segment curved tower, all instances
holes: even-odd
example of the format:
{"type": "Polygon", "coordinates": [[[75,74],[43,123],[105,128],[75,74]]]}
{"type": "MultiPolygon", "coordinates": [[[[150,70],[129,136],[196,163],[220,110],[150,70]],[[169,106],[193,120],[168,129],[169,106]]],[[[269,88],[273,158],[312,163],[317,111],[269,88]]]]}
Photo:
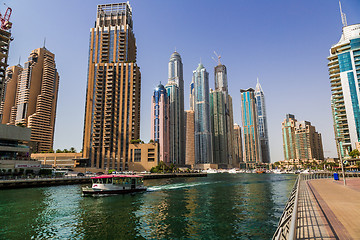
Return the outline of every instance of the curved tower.
{"type": "Polygon", "coordinates": [[[151,136],[154,141],[155,142],[159,143],[159,160],[166,163],[170,163],[169,154],[169,102],[167,93],[165,87],[160,83],[156,89],[155,87],[154,93],[152,98],[151,119],[151,136]]]}

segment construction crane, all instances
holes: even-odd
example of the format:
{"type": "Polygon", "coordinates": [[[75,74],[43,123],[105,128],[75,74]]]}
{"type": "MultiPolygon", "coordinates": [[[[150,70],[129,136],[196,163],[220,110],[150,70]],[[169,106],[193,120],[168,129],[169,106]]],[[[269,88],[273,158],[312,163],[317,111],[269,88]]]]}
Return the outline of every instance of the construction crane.
{"type": "Polygon", "coordinates": [[[219,64],[217,65],[221,65],[220,58],[221,60],[221,56],[219,55],[214,51],[215,56],[219,59],[217,61],[213,56],[212,59],[217,63],[219,64]]]}
{"type": "Polygon", "coordinates": [[[9,6],[6,10],[5,14],[3,16],[0,12],[0,18],[1,24],[0,28],[3,30],[7,31],[7,30],[11,29],[12,25],[13,24],[9,21],[10,19],[10,17],[12,13],[12,10],[9,6]]]}

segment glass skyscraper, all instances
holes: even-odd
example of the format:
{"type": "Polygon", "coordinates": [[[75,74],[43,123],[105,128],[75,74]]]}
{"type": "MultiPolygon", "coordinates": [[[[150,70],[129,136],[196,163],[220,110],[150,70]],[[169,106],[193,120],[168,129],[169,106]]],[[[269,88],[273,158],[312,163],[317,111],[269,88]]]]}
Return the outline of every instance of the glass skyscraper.
{"type": "Polygon", "coordinates": [[[243,127],[244,155],[244,161],[251,164],[258,163],[262,162],[260,145],[259,140],[258,126],[257,121],[258,121],[257,116],[256,100],[255,99],[254,89],[250,88],[245,90],[242,89],[240,90],[241,94],[242,118],[243,127]]]}
{"type": "Polygon", "coordinates": [[[204,66],[200,63],[197,69],[193,73],[194,91],[195,125],[195,158],[196,164],[204,164],[213,163],[212,150],[211,128],[210,119],[209,96],[209,81],[208,77],[209,75],[204,66]]]}
{"type": "Polygon", "coordinates": [[[183,66],[180,54],[176,51],[171,55],[168,67],[168,84],[165,86],[170,100],[170,161],[175,164],[180,165],[185,165],[185,134],[184,111],[184,91],[183,70],[183,66]]]}
{"type": "Polygon", "coordinates": [[[165,163],[170,163],[169,154],[169,98],[166,91],[165,87],[160,83],[155,89],[152,99],[151,116],[151,136],[154,142],[159,143],[159,160],[165,163]]]}
{"type": "MultiPolygon", "coordinates": [[[[328,66],[329,71],[332,95],[331,100],[335,137],[340,140],[337,144],[340,144],[341,154],[343,156],[347,155],[351,150],[356,149],[356,143],[360,141],[360,109],[359,105],[360,99],[359,83],[360,79],[360,24],[347,26],[345,25],[342,30],[342,35],[340,41],[331,47],[328,66]]],[[[337,149],[339,150],[339,145],[337,149]]]]}
{"type": "Polygon", "coordinates": [[[264,93],[258,80],[255,90],[255,95],[257,111],[258,125],[259,137],[262,156],[262,162],[265,163],[270,163],[270,152],[268,134],[267,120],[265,104],[265,98],[264,93]]]}

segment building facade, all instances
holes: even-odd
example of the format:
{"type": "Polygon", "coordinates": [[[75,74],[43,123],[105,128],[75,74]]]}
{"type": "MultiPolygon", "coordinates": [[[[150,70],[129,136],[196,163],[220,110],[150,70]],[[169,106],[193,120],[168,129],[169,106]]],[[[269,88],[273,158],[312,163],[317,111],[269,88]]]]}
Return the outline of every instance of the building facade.
{"type": "Polygon", "coordinates": [[[143,171],[150,171],[152,167],[155,167],[159,165],[159,144],[155,142],[156,143],[142,144],[138,143],[129,145],[129,170],[132,171],[142,172],[143,171]]]}
{"type": "Polygon", "coordinates": [[[151,137],[153,141],[159,144],[159,159],[165,163],[170,163],[169,152],[170,129],[169,128],[169,98],[166,91],[165,87],[160,83],[155,90],[152,98],[151,117],[151,137]]]}
{"type": "Polygon", "coordinates": [[[90,45],[88,75],[88,83],[86,97],[86,102],[84,126],[83,149],[83,157],[90,159],[91,167],[104,169],[129,170],[129,144],[132,139],[139,139],[140,135],[140,104],[141,76],[139,68],[136,62],[136,55],[137,51],[134,33],[133,32],[132,9],[129,3],[118,3],[116,4],[110,4],[98,5],[95,27],[90,29],[90,45]]]}
{"type": "Polygon", "coordinates": [[[211,125],[210,118],[209,95],[209,81],[208,77],[209,75],[204,66],[200,63],[197,69],[193,73],[194,90],[195,126],[195,158],[196,164],[213,164],[212,143],[211,125]]]}
{"type": "Polygon", "coordinates": [[[11,32],[7,30],[11,29],[12,24],[10,22],[9,29],[0,29],[0,122],[1,122],[2,112],[2,105],[1,103],[4,102],[5,78],[6,74],[5,73],[8,66],[8,63],[7,65],[9,50],[11,40],[12,42],[11,32]]]}
{"type": "Polygon", "coordinates": [[[242,89],[240,90],[241,94],[242,118],[243,128],[244,150],[244,162],[251,164],[262,163],[261,150],[260,146],[258,130],[256,101],[255,98],[254,89],[250,88],[245,90],[242,89]]]}
{"type": "Polygon", "coordinates": [[[55,59],[55,55],[44,47],[33,50],[23,68],[20,66],[13,66],[7,70],[5,92],[2,111],[2,124],[22,125],[31,128],[31,141],[35,143],[37,147],[33,150],[38,152],[51,150],[53,146],[58,91],[59,79],[59,75],[56,68],[55,59]]]}
{"type": "Polygon", "coordinates": [[[267,119],[265,103],[265,96],[260,84],[258,80],[255,90],[255,94],[257,111],[259,137],[261,150],[262,162],[265,163],[270,163],[270,151],[268,134],[267,119]]]}
{"type": "Polygon", "coordinates": [[[286,118],[282,124],[283,144],[284,152],[284,156],[285,160],[292,160],[296,159],[301,160],[323,160],[324,158],[322,142],[321,134],[316,131],[315,127],[311,125],[311,123],[307,121],[303,121],[299,122],[295,119],[295,116],[291,114],[287,114],[286,118]]]}
{"type": "Polygon", "coordinates": [[[235,165],[237,168],[242,161],[243,163],[243,154],[242,139],[242,135],[241,128],[238,124],[234,124],[234,152],[235,154],[234,159],[235,165]]]}
{"type": "Polygon", "coordinates": [[[186,142],[186,146],[185,153],[186,151],[185,158],[185,165],[189,165],[189,166],[193,167],[195,163],[195,121],[194,116],[195,118],[195,112],[192,110],[189,110],[185,111],[185,122],[186,142]]]}
{"type": "Polygon", "coordinates": [[[184,118],[184,89],[183,70],[183,66],[180,54],[176,51],[171,55],[168,67],[168,83],[166,86],[170,100],[170,161],[175,164],[180,166],[185,164],[185,131],[184,129],[185,125],[184,118]]]}
{"type": "Polygon", "coordinates": [[[4,90],[3,100],[1,103],[0,116],[1,114],[1,122],[3,124],[8,124],[13,125],[15,124],[16,116],[16,110],[18,83],[19,83],[21,74],[23,69],[20,65],[16,65],[16,66],[9,67],[6,71],[5,75],[5,79],[4,90]]]}
{"type": "Polygon", "coordinates": [[[339,155],[345,156],[351,151],[356,148],[356,143],[360,141],[360,93],[359,89],[360,73],[360,24],[356,24],[348,26],[345,24],[342,30],[342,35],[340,41],[331,47],[328,65],[332,95],[331,100],[335,138],[337,139],[336,144],[340,144],[337,149],[339,155]]]}

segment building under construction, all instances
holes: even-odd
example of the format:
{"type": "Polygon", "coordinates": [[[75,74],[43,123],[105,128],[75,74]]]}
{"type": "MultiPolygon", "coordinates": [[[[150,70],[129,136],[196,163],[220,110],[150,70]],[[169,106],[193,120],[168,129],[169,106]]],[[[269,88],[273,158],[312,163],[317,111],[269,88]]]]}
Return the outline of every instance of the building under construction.
{"type": "Polygon", "coordinates": [[[4,90],[5,82],[5,73],[6,69],[8,66],[7,62],[8,58],[10,41],[12,40],[11,34],[10,30],[12,25],[9,21],[11,14],[12,10],[11,8],[7,8],[7,9],[4,16],[0,12],[0,20],[1,24],[0,29],[0,121],[1,123],[2,116],[3,100],[4,94],[5,88],[4,90]]]}

